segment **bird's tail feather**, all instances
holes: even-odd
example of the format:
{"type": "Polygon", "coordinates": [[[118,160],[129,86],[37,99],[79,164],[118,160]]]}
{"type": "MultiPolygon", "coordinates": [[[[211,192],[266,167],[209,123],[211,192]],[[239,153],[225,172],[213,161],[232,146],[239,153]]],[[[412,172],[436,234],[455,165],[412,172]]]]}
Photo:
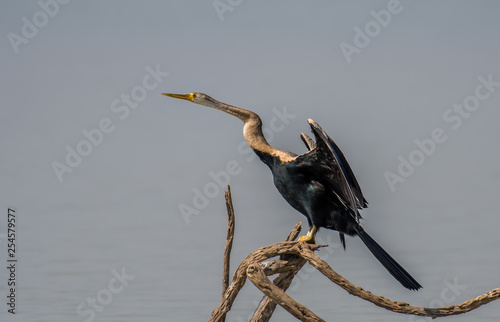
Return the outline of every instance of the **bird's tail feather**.
{"type": "Polygon", "coordinates": [[[405,287],[408,289],[416,291],[422,287],[412,276],[389,255],[378,243],[365,232],[363,228],[360,227],[356,229],[357,234],[368,248],[379,261],[391,274],[394,277],[405,287]]]}
{"type": "Polygon", "coordinates": [[[339,232],[339,234],[340,240],[344,249],[344,251],[346,250],[345,235],[344,233],[339,232]]]}

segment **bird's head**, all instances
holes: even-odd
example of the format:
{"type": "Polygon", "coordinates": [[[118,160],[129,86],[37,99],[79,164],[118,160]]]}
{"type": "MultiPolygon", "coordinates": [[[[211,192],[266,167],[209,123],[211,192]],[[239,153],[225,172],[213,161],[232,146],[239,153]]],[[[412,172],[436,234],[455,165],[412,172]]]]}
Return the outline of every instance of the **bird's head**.
{"type": "Polygon", "coordinates": [[[197,92],[186,94],[182,94],[162,93],[162,95],[185,100],[198,104],[213,108],[224,112],[234,116],[240,119],[245,123],[251,118],[252,118],[261,122],[257,114],[247,110],[240,108],[218,101],[206,94],[197,92]]]}
{"type": "Polygon", "coordinates": [[[218,107],[217,101],[211,97],[203,93],[196,92],[192,92],[194,93],[184,94],[162,93],[162,95],[185,100],[198,104],[214,108],[218,107]]]}

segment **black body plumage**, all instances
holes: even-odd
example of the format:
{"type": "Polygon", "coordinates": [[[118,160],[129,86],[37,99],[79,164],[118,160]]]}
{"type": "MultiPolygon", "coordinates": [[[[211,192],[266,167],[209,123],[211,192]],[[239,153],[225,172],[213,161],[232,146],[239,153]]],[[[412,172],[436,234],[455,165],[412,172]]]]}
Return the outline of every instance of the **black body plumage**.
{"type": "Polygon", "coordinates": [[[359,223],[360,215],[358,209],[366,208],[368,204],[362,193],[361,189],[344,155],[335,143],[322,129],[316,122],[309,120],[310,125],[316,139],[315,143],[304,134],[301,135],[310,151],[290,161],[283,162],[279,157],[275,157],[255,151],[264,163],[268,165],[272,172],[276,188],[291,206],[306,216],[309,226],[321,227],[338,231],[343,245],[345,249],[345,240],[343,234],[358,235],[367,247],[387,270],[405,287],[411,290],[417,290],[421,288],[420,284],[377,243],[366,233],[359,223]]]}
{"type": "Polygon", "coordinates": [[[315,142],[305,134],[300,135],[309,150],[306,154],[299,155],[270,146],[263,135],[261,119],[257,114],[251,111],[220,102],[205,94],[196,93],[180,94],[163,93],[164,95],[189,101],[216,109],[237,117],[244,122],[243,133],[247,142],[264,163],[268,165],[272,172],[275,186],[291,206],[307,217],[309,224],[312,242],[317,228],[322,227],[338,231],[342,243],[345,249],[345,242],[344,233],[352,236],[357,234],[374,255],[391,274],[405,287],[412,290],[418,290],[422,286],[389,255],[386,251],[369,236],[361,226],[359,221],[361,217],[358,210],[367,207],[367,202],[364,197],[360,187],[344,155],[335,143],[315,121],[308,120],[316,140],[315,142]]]}

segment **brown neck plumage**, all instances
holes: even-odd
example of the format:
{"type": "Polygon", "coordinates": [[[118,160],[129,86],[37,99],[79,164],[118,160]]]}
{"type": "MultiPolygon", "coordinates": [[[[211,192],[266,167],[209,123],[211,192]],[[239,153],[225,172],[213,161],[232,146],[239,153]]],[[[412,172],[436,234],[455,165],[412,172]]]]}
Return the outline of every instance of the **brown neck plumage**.
{"type": "Polygon", "coordinates": [[[275,148],[270,145],[265,138],[262,129],[262,122],[259,116],[254,112],[227,104],[217,101],[214,99],[210,98],[208,102],[204,105],[217,109],[232,115],[238,118],[244,122],[243,134],[249,146],[258,153],[265,154],[278,158],[282,163],[290,161],[294,159],[296,155],[290,152],[275,148]]]}

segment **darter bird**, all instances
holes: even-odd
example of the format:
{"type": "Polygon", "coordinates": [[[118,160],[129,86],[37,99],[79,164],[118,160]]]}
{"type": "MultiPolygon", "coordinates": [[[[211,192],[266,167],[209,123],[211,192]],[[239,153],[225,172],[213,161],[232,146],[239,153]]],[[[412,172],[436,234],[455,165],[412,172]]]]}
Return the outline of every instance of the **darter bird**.
{"type": "Polygon", "coordinates": [[[187,94],[181,94],[161,93],[164,95],[189,101],[225,112],[238,118],[244,123],[243,134],[248,144],[259,157],[271,170],[276,188],[288,203],[306,217],[309,225],[309,230],[306,236],[301,236],[299,240],[314,244],[317,231],[321,227],[338,231],[340,235],[340,239],[345,249],[345,234],[352,236],[357,235],[386,269],[406,288],[412,290],[417,290],[423,287],[372,238],[367,234],[360,224],[361,216],[358,209],[367,208],[367,202],[363,195],[360,187],[344,155],[336,144],[317,123],[309,118],[308,122],[315,137],[315,142],[305,134],[301,132],[301,138],[310,150],[301,155],[272,147],[265,139],[262,129],[262,121],[256,113],[221,102],[205,94],[196,92],[187,94]]]}

